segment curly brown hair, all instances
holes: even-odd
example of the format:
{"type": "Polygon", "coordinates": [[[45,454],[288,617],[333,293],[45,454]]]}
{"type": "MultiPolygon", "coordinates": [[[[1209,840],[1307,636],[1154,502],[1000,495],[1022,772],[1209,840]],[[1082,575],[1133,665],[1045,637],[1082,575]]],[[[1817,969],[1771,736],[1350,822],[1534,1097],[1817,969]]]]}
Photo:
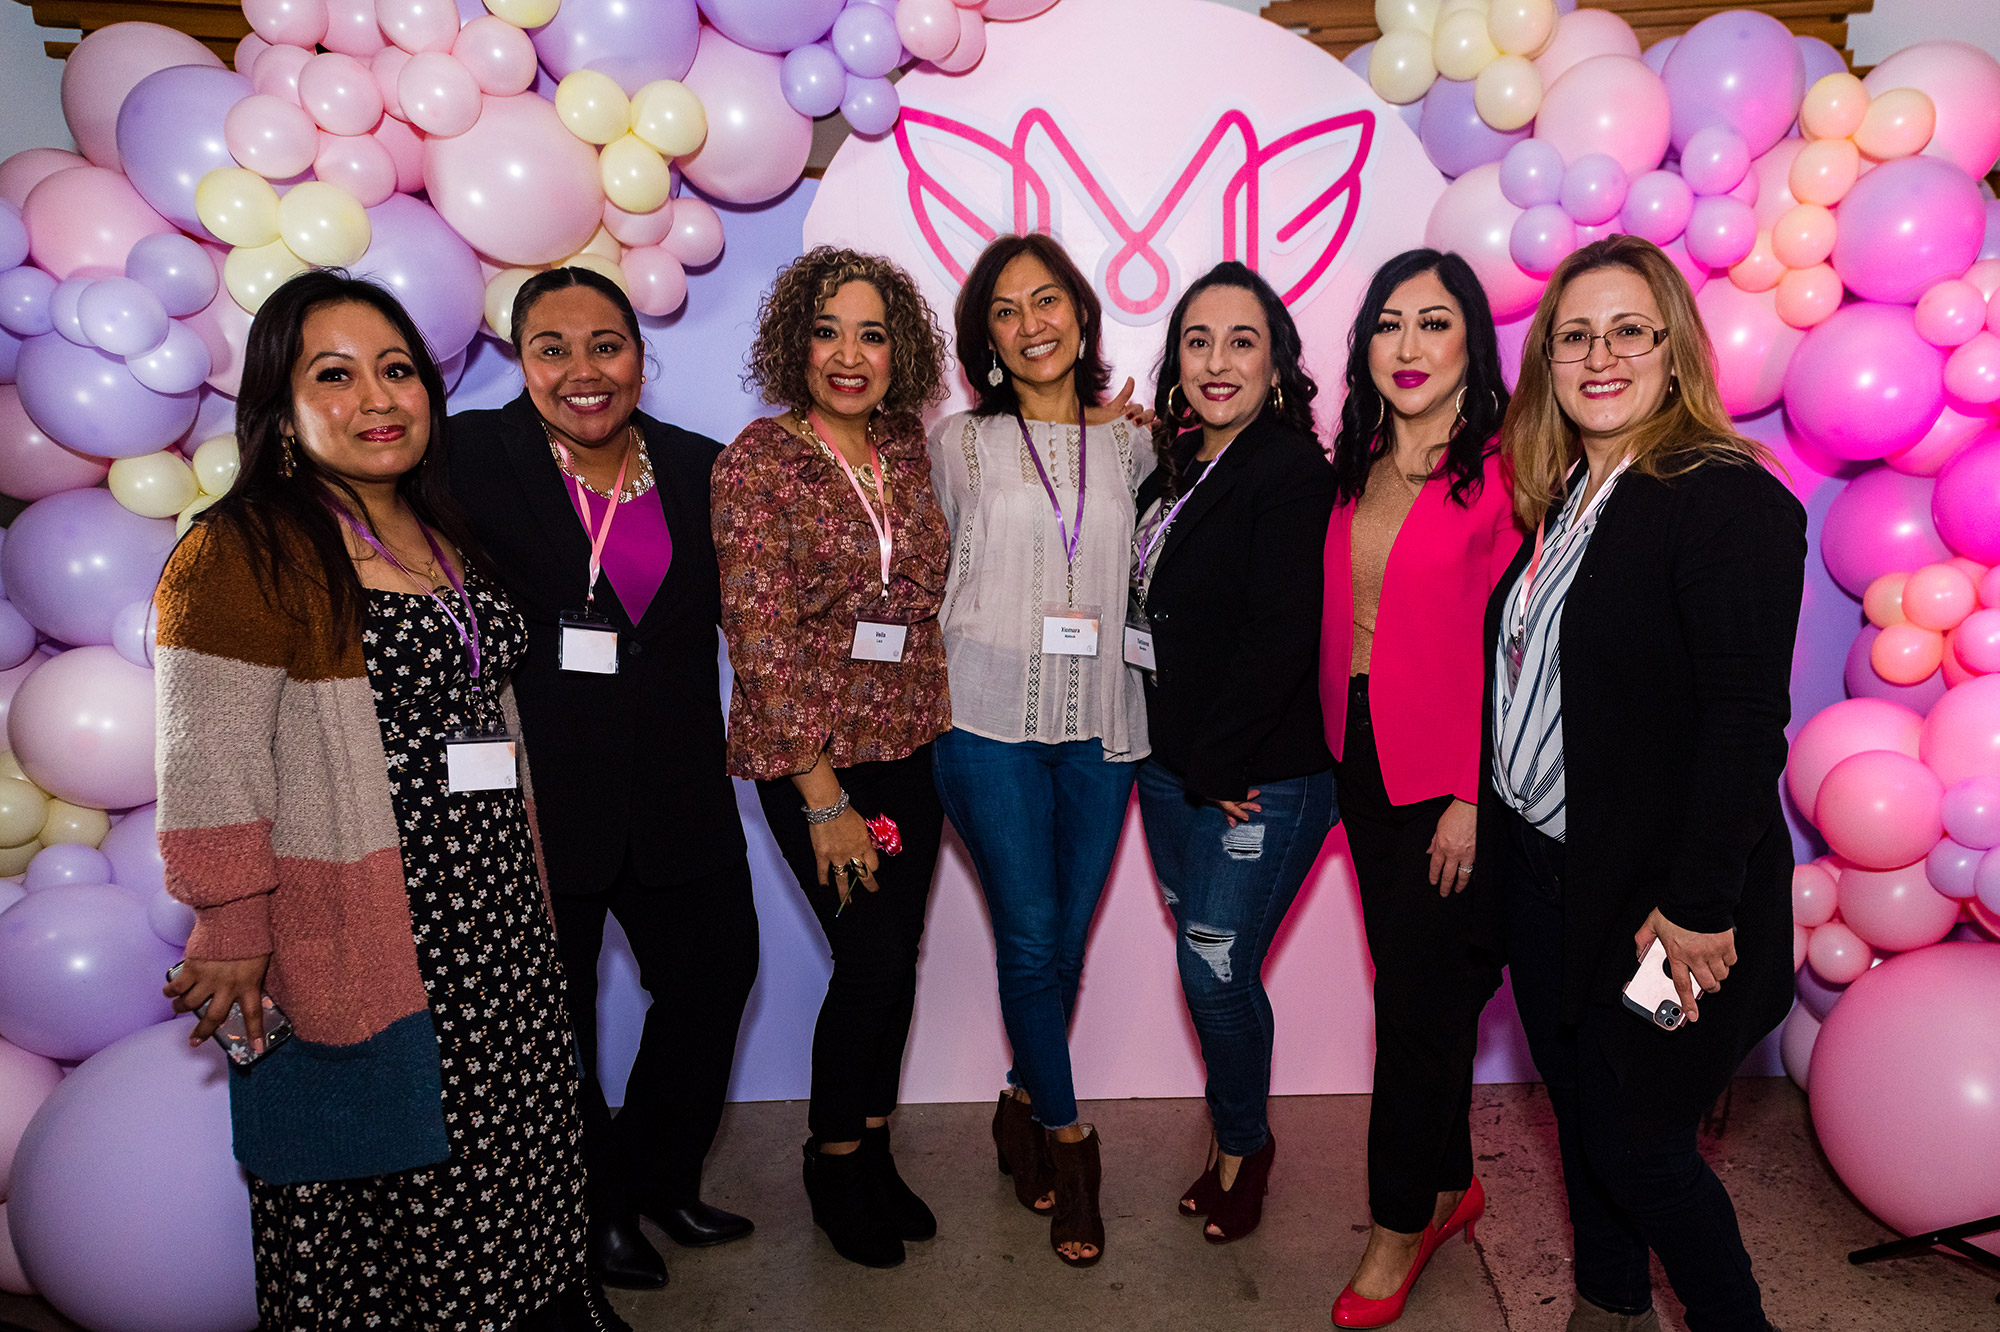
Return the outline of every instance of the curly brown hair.
{"type": "Polygon", "coordinates": [[[743,382],[769,402],[804,411],[812,406],[808,377],[811,328],[823,305],[846,283],[863,280],[875,288],[885,304],[891,362],[890,385],[880,409],[886,414],[916,413],[942,398],[945,351],[937,320],[909,274],[884,257],[823,245],[814,248],[781,271],[759,304],[757,336],[747,356],[743,382]]]}

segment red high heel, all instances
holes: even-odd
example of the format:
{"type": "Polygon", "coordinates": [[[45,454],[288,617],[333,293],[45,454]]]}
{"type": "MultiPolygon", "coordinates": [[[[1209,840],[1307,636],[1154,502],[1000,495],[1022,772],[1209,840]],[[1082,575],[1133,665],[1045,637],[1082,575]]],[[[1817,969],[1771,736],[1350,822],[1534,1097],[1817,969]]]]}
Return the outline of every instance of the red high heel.
{"type": "Polygon", "coordinates": [[[1474,1176],[1460,1202],[1438,1232],[1439,1244],[1462,1228],[1467,1231],[1468,1243],[1472,1241],[1471,1231],[1476,1222],[1483,1217],[1486,1203],[1486,1196],[1481,1182],[1474,1176]]]}
{"type": "Polygon", "coordinates": [[[1475,1225],[1483,1214],[1485,1203],[1483,1187],[1475,1176],[1460,1202],[1441,1228],[1426,1224],[1415,1260],[1399,1289],[1388,1297],[1373,1299],[1357,1295],[1350,1283],[1343,1289],[1332,1307],[1331,1320],[1336,1327],[1363,1329],[1384,1327],[1400,1318],[1415,1282],[1439,1246],[1453,1234],[1463,1228],[1468,1243],[1473,1243],[1475,1225]]]}

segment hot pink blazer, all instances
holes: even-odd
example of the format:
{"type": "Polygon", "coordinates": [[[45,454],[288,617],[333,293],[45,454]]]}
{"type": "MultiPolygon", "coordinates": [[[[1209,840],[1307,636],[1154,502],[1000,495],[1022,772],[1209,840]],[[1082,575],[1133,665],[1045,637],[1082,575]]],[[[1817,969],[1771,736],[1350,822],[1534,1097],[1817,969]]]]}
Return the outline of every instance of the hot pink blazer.
{"type": "MultiPolygon", "coordinates": [[[[1484,671],[1482,633],[1486,602],[1523,540],[1513,521],[1511,494],[1496,452],[1486,458],[1483,484],[1467,508],[1450,499],[1448,478],[1426,482],[1392,545],[1385,572],[1369,672],[1369,701],[1386,791],[1393,804],[1409,804],[1447,793],[1476,804],[1484,671]]],[[[1354,629],[1351,554],[1353,506],[1345,503],[1333,512],[1324,549],[1325,607],[1322,623],[1320,686],[1328,746],[1336,760],[1342,757],[1354,629]]]]}

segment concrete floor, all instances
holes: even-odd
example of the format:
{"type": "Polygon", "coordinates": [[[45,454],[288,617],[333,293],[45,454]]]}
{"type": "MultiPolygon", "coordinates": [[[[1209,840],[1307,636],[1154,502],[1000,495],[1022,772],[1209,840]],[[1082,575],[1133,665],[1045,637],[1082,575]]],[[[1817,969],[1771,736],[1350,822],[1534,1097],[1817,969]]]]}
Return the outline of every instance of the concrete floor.
{"type": "MultiPolygon", "coordinates": [[[[805,1108],[797,1102],[732,1105],[709,1172],[708,1199],[757,1218],[752,1239],[708,1251],[678,1251],[656,1234],[674,1274],[665,1291],[615,1295],[620,1312],[639,1330],[903,1332],[1319,1328],[1360,1251],[1366,1228],[1364,1152],[1367,1097],[1277,1098],[1271,1111],[1280,1151],[1262,1229],[1241,1243],[1213,1248],[1173,1209],[1176,1192],[1196,1174],[1208,1129],[1199,1101],[1089,1102],[1084,1111],[1104,1135],[1107,1256],[1095,1269],[1070,1271],[1047,1250],[1046,1225],[1019,1208],[994,1166],[987,1126],[991,1105],[914,1105],[898,1113],[895,1144],[903,1173],[940,1213],[941,1235],[893,1271],[870,1271],[842,1262],[811,1226],[798,1177],[805,1108]]],[[[1704,1146],[1734,1197],[1773,1321],[1786,1331],[1951,1332],[2000,1328],[2000,1278],[1943,1254],[1858,1268],[1844,1261],[1847,1251],[1893,1237],[1845,1194],[1814,1145],[1803,1098],[1785,1079],[1741,1079],[1706,1128],[1704,1146]]],[[[1559,1169],[1547,1099],[1534,1084],[1477,1088],[1473,1132],[1490,1206],[1473,1245],[1453,1241],[1432,1261],[1399,1327],[1467,1332],[1561,1332],[1572,1303],[1559,1169]]],[[[0,1318],[40,1331],[72,1327],[38,1301],[0,1295],[0,1318]]],[[[1680,1329],[1679,1307],[1655,1272],[1666,1325],[1680,1329]]]]}

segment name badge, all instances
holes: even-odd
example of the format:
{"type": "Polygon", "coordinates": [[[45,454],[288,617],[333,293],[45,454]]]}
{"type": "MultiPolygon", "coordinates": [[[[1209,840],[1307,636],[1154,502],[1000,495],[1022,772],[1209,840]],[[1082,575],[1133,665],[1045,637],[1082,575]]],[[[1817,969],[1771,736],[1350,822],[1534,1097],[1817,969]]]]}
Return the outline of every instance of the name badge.
{"type": "Polygon", "coordinates": [[[1124,629],[1124,644],[1123,655],[1125,662],[1149,671],[1157,669],[1152,633],[1129,626],[1124,629]]]}
{"type": "Polygon", "coordinates": [[[499,735],[451,740],[446,745],[448,794],[457,794],[494,790],[510,790],[518,788],[517,742],[512,736],[499,735]]]}
{"type": "Polygon", "coordinates": [[[1042,651],[1045,655],[1074,655],[1095,657],[1098,653],[1099,619],[1097,608],[1093,606],[1046,605],[1043,618],[1042,651]]]}
{"type": "Polygon", "coordinates": [[[899,663],[903,658],[908,629],[906,625],[863,620],[856,622],[852,643],[851,658],[857,660],[899,663]]]}
{"type": "Polygon", "coordinates": [[[599,620],[564,619],[559,622],[559,667],[562,671],[601,674],[618,674],[618,633],[615,627],[599,620]]]}

